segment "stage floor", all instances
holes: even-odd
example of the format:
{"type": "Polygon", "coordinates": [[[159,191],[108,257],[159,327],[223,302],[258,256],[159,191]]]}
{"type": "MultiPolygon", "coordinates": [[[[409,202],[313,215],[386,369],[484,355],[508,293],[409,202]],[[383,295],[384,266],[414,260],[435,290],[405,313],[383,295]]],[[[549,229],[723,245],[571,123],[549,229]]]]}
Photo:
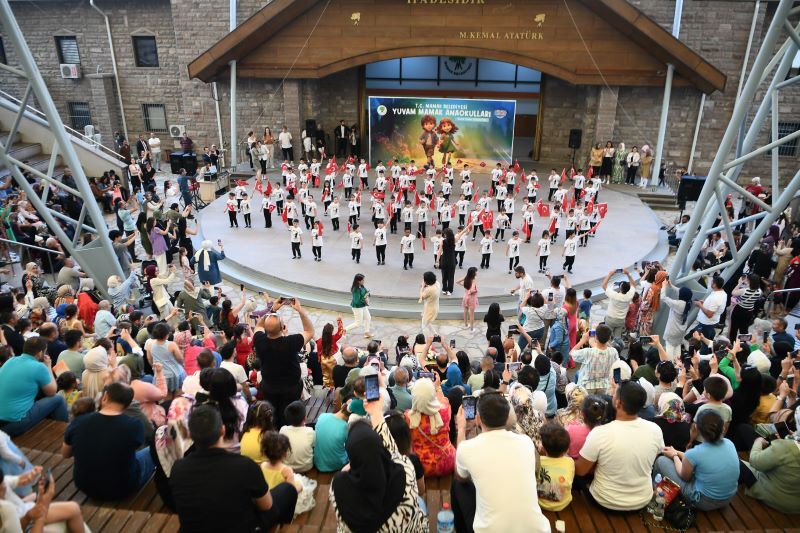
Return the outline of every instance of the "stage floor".
{"type": "MultiPolygon", "coordinates": [[[[373,225],[369,217],[369,200],[363,201],[361,225],[364,241],[360,265],[351,260],[345,203],[339,231],[333,232],[329,218],[323,216],[324,230],[323,262],[314,262],[310,244],[311,238],[302,221],[303,234],[302,259],[293,261],[287,228],[277,214],[273,213],[273,227],[267,230],[260,208],[261,197],[257,192],[251,202],[253,209],[251,229],[244,228],[243,215],[238,215],[240,228],[230,228],[224,205],[227,197],[222,196],[200,211],[199,218],[204,239],[223,241],[228,261],[287,281],[347,293],[355,273],[363,273],[366,277],[366,284],[374,295],[390,297],[411,297],[417,294],[424,271],[433,270],[433,252],[429,239],[426,251],[422,251],[419,240],[415,244],[414,269],[403,271],[403,256],[400,251],[401,234],[390,235],[386,253],[386,265],[378,267],[373,245],[373,225]]],[[[608,204],[608,213],[586,248],[579,248],[570,280],[572,285],[581,285],[603,278],[611,269],[629,267],[655,249],[658,243],[660,223],[654,213],[634,195],[603,189],[599,200],[608,204]]],[[[490,270],[478,270],[479,297],[506,294],[518,284],[513,274],[508,274],[508,260],[505,256],[506,243],[498,242],[494,246],[490,270]]],[[[520,262],[533,277],[537,287],[544,288],[548,283],[544,275],[539,274],[535,243],[549,223],[547,218],[536,217],[531,244],[523,244],[520,262]]],[[[463,269],[456,271],[456,280],[462,278],[469,266],[479,266],[481,258],[479,249],[480,233],[473,243],[470,232],[463,269]]],[[[552,248],[548,265],[554,275],[562,274],[564,235],[561,229],[561,236],[552,248]]],[[[489,178],[480,174],[476,180],[481,190],[486,190],[489,178]]],[[[451,299],[463,297],[463,289],[457,286],[451,299]]],[[[518,211],[511,226],[520,226],[520,215],[518,211]]],[[[269,177],[274,181],[280,172],[272,172],[269,177]]],[[[254,180],[250,179],[248,189],[253,190],[254,180]]],[[[546,195],[546,182],[542,179],[543,189],[546,195]]],[[[506,241],[510,236],[510,231],[506,231],[506,241]]]]}

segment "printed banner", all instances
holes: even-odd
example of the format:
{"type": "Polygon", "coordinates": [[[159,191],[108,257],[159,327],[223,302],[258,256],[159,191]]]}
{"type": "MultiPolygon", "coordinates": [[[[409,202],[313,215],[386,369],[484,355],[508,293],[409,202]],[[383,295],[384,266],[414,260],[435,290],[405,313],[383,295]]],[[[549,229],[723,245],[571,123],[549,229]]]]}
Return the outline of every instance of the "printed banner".
{"type": "Polygon", "coordinates": [[[370,163],[375,166],[380,159],[386,164],[393,159],[406,164],[413,160],[419,169],[428,161],[433,161],[438,169],[448,161],[459,170],[465,163],[476,169],[483,161],[487,171],[499,162],[505,165],[512,162],[513,138],[516,100],[459,99],[411,97],[369,96],[370,163]]]}

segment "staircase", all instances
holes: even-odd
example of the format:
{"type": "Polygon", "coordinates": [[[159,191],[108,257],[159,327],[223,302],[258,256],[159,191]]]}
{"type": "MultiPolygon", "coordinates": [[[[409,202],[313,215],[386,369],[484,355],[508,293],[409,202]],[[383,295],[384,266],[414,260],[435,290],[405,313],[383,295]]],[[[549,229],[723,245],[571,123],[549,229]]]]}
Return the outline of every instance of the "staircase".
{"type": "MultiPolygon", "coordinates": [[[[4,128],[5,124],[0,124],[0,142],[8,147],[8,155],[31,166],[43,173],[47,172],[51,158],[50,154],[43,153],[43,148],[41,143],[23,141],[21,133],[17,132],[14,138],[9,141],[9,131],[4,128]]],[[[56,165],[53,177],[58,177],[62,175],[64,167],[61,156],[57,156],[56,165]]],[[[4,180],[12,172],[6,166],[3,161],[0,161],[0,179],[4,180]]]]}
{"type": "Polygon", "coordinates": [[[639,192],[637,194],[640,199],[653,210],[670,211],[679,211],[680,209],[676,197],[672,191],[667,189],[659,189],[654,192],[650,190],[639,192]]]}

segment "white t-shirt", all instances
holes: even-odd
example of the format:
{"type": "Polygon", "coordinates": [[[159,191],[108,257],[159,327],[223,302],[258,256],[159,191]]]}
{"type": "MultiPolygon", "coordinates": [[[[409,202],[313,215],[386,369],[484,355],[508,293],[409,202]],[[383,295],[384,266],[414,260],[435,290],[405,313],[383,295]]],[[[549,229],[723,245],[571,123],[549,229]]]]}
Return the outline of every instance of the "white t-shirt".
{"type": "Polygon", "coordinates": [[[506,430],[494,430],[485,432],[460,444],[456,453],[456,468],[459,476],[472,478],[476,492],[476,509],[473,527],[475,532],[531,533],[551,531],[550,523],[540,509],[537,496],[535,462],[535,448],[532,440],[525,436],[512,433],[506,430]]]}
{"type": "Polygon", "coordinates": [[[386,229],[377,228],[374,233],[375,239],[375,245],[378,246],[387,244],[386,233],[386,229]]]}
{"type": "Polygon", "coordinates": [[[312,240],[312,246],[316,246],[319,247],[323,246],[323,239],[322,235],[320,235],[318,227],[311,230],[312,240]]]}
{"type": "Polygon", "coordinates": [[[481,248],[481,254],[491,254],[493,250],[492,251],[493,240],[490,236],[485,236],[480,240],[481,248]]]}
{"type": "Polygon", "coordinates": [[[556,311],[562,307],[567,289],[561,284],[557,289],[551,286],[543,290],[542,294],[545,301],[546,315],[545,315],[547,319],[554,319],[556,316],[556,311]]]}
{"type": "Polygon", "coordinates": [[[290,443],[291,449],[284,463],[295,471],[301,473],[306,472],[313,467],[313,451],[316,439],[314,429],[308,427],[282,426],[279,432],[287,437],[290,443]]]}
{"type": "Polygon", "coordinates": [[[565,240],[564,247],[564,256],[575,256],[577,248],[577,239],[573,238],[565,240]]]}
{"type": "Polygon", "coordinates": [[[219,367],[228,371],[232,374],[235,379],[237,384],[241,384],[247,382],[247,377],[246,372],[242,366],[234,362],[230,361],[222,361],[219,367]]]}
{"type": "Polygon", "coordinates": [[[714,312],[713,316],[709,318],[704,312],[700,311],[698,314],[697,319],[700,324],[707,325],[715,325],[719,322],[721,314],[724,309],[727,302],[727,296],[725,292],[721,290],[717,291],[714,291],[705,299],[703,304],[705,308],[714,312]]]}
{"type": "Polygon", "coordinates": [[[548,179],[549,183],[549,187],[552,189],[557,189],[561,179],[559,175],[553,174],[555,175],[550,175],[548,179]]]}
{"type": "Polygon", "coordinates": [[[526,273],[523,277],[519,279],[519,287],[517,291],[520,302],[523,300],[527,291],[534,289],[534,283],[530,275],[526,273]]]}
{"type": "Polygon", "coordinates": [[[606,289],[605,293],[609,301],[607,313],[607,317],[619,320],[623,320],[625,319],[631,302],[636,291],[631,287],[625,295],[616,290],[609,288],[606,289]]]}
{"type": "Polygon", "coordinates": [[[413,235],[410,235],[401,237],[401,249],[403,254],[410,253],[414,254],[414,240],[417,238],[413,235]]]}
{"type": "Polygon", "coordinates": [[[301,241],[301,236],[303,232],[301,228],[299,227],[294,227],[294,226],[290,228],[291,238],[291,242],[296,243],[302,242],[301,241]]]}
{"type": "Polygon", "coordinates": [[[292,135],[288,132],[281,132],[279,135],[279,141],[281,148],[291,148],[292,135]]]}
{"type": "Polygon", "coordinates": [[[590,492],[597,502],[608,509],[629,511],[641,509],[651,500],[653,493],[651,473],[655,459],[665,445],[660,427],[651,422],[638,418],[631,421],[613,421],[607,424],[595,427],[588,435],[580,453],[586,460],[597,463],[590,492]]]}
{"type": "Polygon", "coordinates": [[[538,241],[538,256],[549,256],[550,252],[550,240],[546,238],[543,238],[538,241]]]}
{"type": "Polygon", "coordinates": [[[329,214],[331,218],[339,218],[340,208],[340,204],[334,202],[330,205],[329,210],[329,214]]]}
{"type": "Polygon", "coordinates": [[[362,247],[363,235],[359,232],[353,232],[350,234],[351,242],[351,249],[361,249],[362,247]]]}
{"type": "Polygon", "coordinates": [[[511,258],[519,257],[520,253],[520,249],[521,241],[519,238],[511,238],[507,244],[508,248],[508,257],[511,258]]]}

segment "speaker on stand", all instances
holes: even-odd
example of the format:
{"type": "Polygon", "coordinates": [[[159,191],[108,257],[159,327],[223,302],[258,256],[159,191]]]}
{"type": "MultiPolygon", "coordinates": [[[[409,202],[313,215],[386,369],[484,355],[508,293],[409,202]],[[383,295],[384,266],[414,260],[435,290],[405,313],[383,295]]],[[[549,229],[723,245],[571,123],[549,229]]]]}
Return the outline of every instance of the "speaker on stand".
{"type": "Polygon", "coordinates": [[[582,140],[582,129],[571,129],[569,133],[568,147],[573,150],[572,157],[572,167],[575,168],[575,158],[576,150],[580,149],[582,140]]]}

